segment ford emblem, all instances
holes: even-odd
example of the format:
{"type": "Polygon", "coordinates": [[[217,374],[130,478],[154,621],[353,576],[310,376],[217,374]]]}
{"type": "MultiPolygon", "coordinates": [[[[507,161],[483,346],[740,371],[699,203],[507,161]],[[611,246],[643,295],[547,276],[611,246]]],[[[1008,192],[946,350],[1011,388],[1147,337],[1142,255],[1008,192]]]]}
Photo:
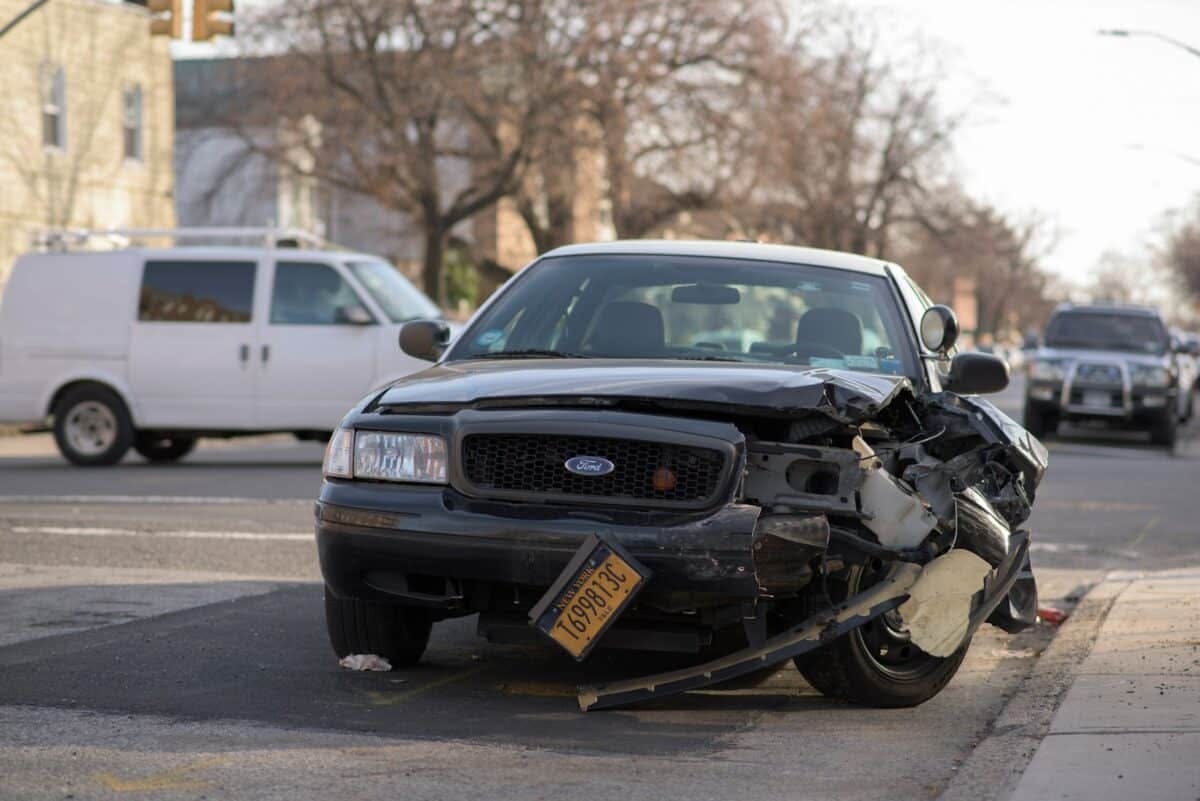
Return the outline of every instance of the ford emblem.
{"type": "Polygon", "coordinates": [[[610,461],[602,457],[581,455],[570,458],[564,464],[565,469],[574,474],[584,476],[602,476],[612,473],[616,466],[610,461]]]}

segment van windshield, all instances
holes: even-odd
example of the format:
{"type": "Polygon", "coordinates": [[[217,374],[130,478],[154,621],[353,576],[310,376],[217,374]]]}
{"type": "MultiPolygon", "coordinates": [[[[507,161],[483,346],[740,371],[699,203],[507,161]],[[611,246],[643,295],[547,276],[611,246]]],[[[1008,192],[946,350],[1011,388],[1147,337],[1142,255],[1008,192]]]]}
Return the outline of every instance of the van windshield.
{"type": "Polygon", "coordinates": [[[411,283],[393,266],[382,261],[357,261],[348,263],[350,270],[392,322],[396,323],[419,319],[442,318],[444,313],[411,283]]]}

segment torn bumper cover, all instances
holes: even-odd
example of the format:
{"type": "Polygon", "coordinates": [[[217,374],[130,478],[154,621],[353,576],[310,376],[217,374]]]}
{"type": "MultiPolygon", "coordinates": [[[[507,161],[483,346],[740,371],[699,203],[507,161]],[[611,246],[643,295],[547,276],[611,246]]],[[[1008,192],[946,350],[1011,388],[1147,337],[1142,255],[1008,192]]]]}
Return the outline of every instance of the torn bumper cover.
{"type": "MultiPolygon", "coordinates": [[[[581,710],[588,711],[619,707],[678,694],[719,683],[777,664],[819,648],[909,601],[914,587],[931,568],[897,561],[879,582],[840,605],[819,612],[785,632],[770,638],[759,647],[752,647],[697,666],[627,681],[580,688],[578,699],[581,710]]],[[[1028,555],[1029,537],[1027,532],[1013,533],[1010,552],[1000,565],[986,574],[980,588],[968,596],[963,620],[957,621],[959,634],[952,651],[972,636],[1007,595],[1019,578],[1028,555]]]]}

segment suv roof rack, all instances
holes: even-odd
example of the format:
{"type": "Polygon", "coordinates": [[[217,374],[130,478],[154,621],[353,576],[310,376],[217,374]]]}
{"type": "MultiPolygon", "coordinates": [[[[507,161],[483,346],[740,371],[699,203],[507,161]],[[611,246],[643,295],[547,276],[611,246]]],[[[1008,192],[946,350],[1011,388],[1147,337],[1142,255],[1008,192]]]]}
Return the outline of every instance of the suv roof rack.
{"type": "Polygon", "coordinates": [[[268,248],[307,247],[318,249],[332,248],[332,244],[319,235],[298,228],[254,227],[180,227],[170,228],[46,229],[32,237],[32,247],[41,250],[65,251],[75,248],[84,248],[94,244],[106,244],[115,249],[139,246],[147,239],[170,239],[173,246],[179,247],[221,244],[230,240],[257,240],[254,245],[268,248]]]}

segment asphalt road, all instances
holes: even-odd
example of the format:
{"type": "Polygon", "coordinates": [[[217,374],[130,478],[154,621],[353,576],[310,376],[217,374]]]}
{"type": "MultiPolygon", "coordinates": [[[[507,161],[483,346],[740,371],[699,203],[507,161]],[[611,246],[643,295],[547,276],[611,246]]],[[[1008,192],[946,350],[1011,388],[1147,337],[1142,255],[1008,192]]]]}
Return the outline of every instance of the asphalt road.
{"type": "MultiPolygon", "coordinates": [[[[206,443],[184,463],[160,468],[131,457],[116,469],[84,470],[67,467],[39,439],[0,442],[0,798],[376,798],[793,798],[935,798],[1029,673],[1052,633],[1045,626],[1015,637],[984,627],[958,677],[934,700],[915,710],[867,710],[829,702],[816,695],[790,666],[758,685],[716,689],[631,710],[583,715],[574,705],[574,686],[666,667],[670,659],[625,655],[604,657],[580,667],[546,648],[491,645],[474,636],[472,619],[440,624],[421,667],[389,673],[354,673],[338,668],[325,638],[311,527],[312,500],[319,484],[320,446],[267,437],[244,443],[206,443]]],[[[1044,594],[1064,604],[1108,569],[1153,569],[1200,563],[1191,499],[1200,455],[1191,437],[1172,454],[1127,436],[1102,437],[1074,432],[1051,443],[1052,464],[1032,521],[1044,594]]],[[[1011,413],[1019,412],[1019,385],[997,399],[1011,413]]]]}

